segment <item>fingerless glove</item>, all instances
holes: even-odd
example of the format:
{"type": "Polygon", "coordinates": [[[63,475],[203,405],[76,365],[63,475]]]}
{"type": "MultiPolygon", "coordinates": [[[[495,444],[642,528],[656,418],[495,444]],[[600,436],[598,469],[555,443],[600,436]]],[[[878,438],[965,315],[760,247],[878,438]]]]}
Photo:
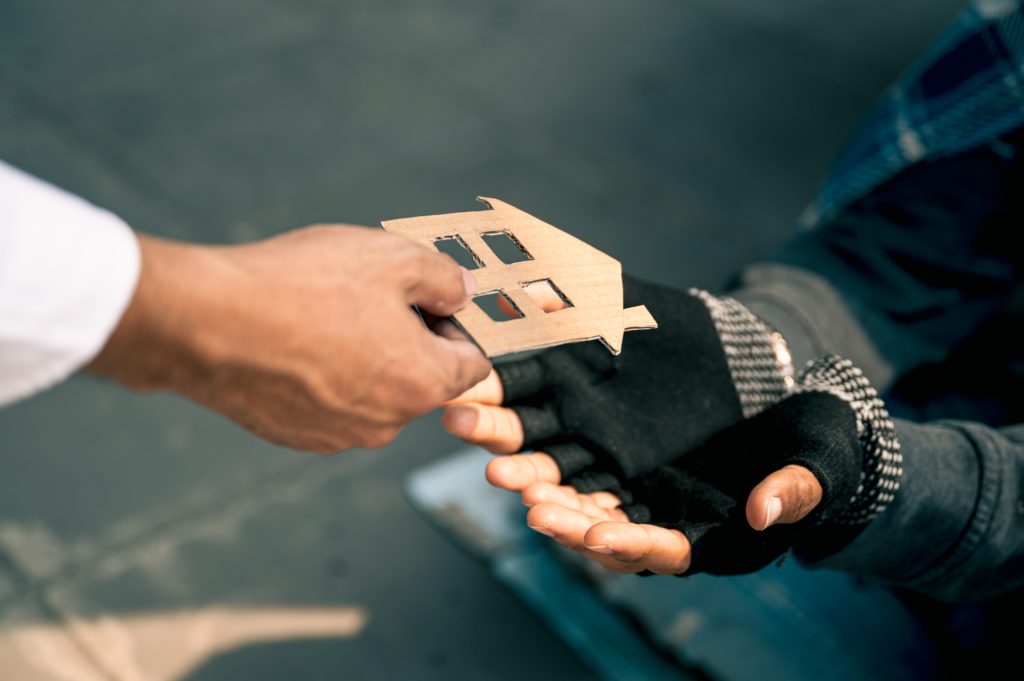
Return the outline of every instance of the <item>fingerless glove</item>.
{"type": "Polygon", "coordinates": [[[756,571],[799,543],[809,553],[830,553],[851,541],[863,527],[886,508],[899,486],[902,459],[893,424],[883,403],[861,372],[848,361],[831,355],[810,364],[797,379],[793,395],[751,417],[726,428],[675,460],[629,482],[623,508],[632,521],[679,529],[691,543],[691,564],[687,573],[735,574],[756,571]],[[746,518],[746,501],[751,490],[765,477],[789,464],[804,466],[816,476],[823,490],[822,500],[811,514],[795,524],[773,526],[763,531],[752,530],[746,518]]]}
{"type": "Polygon", "coordinates": [[[782,399],[792,383],[792,370],[782,339],[740,303],[696,290],[682,292],[626,276],[624,280],[625,306],[646,305],[660,325],[656,330],[626,334],[621,355],[613,356],[597,342],[558,347],[522,360],[501,364],[496,367],[504,387],[505,404],[516,411],[523,425],[526,448],[548,452],[558,464],[564,482],[585,493],[602,489],[624,494],[626,480],[648,472],[705,441],[710,435],[757,413],[782,399]]]}

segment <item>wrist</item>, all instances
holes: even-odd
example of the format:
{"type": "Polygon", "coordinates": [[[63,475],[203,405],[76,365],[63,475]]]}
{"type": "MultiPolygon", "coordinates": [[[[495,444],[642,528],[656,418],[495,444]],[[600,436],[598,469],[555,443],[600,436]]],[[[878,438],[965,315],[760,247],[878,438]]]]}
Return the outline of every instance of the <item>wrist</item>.
{"type": "Polygon", "coordinates": [[[822,519],[834,524],[855,526],[866,524],[882,513],[894,498],[902,475],[902,455],[894,424],[881,398],[861,371],[851,361],[833,355],[820,358],[806,366],[798,379],[797,393],[826,393],[838,398],[849,408],[855,419],[861,471],[856,491],[848,500],[839,500],[838,508],[826,511],[822,519]]]}
{"type": "Polygon", "coordinates": [[[109,378],[135,390],[181,390],[209,370],[215,350],[212,325],[220,318],[214,296],[223,290],[228,269],[222,265],[216,249],[138,234],[142,262],[140,277],[134,296],[115,330],[100,353],[85,369],[89,372],[109,378]]]}
{"type": "Polygon", "coordinates": [[[698,289],[690,289],[689,293],[703,302],[716,329],[742,410],[744,419],[753,416],[783,399],[793,387],[795,370],[786,339],[737,300],[727,297],[718,297],[698,289]]]}

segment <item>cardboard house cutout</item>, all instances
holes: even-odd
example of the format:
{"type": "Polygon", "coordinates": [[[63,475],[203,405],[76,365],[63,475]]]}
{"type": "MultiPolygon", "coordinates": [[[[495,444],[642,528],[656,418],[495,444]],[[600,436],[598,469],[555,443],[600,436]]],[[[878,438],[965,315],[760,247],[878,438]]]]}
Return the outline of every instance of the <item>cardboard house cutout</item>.
{"type": "Polygon", "coordinates": [[[645,306],[623,308],[621,266],[618,261],[578,239],[500,200],[478,197],[492,209],[385,221],[381,223],[385,230],[401,234],[432,248],[438,240],[454,239],[469,251],[478,266],[472,272],[477,282],[476,298],[499,292],[523,316],[496,321],[477,305],[471,303],[452,316],[489,357],[585,340],[599,339],[616,355],[620,353],[624,331],[655,328],[657,324],[645,306]],[[528,285],[547,282],[568,306],[560,310],[545,312],[525,290],[528,285]],[[505,263],[484,239],[504,234],[521,249],[524,257],[520,262],[505,263]]]}

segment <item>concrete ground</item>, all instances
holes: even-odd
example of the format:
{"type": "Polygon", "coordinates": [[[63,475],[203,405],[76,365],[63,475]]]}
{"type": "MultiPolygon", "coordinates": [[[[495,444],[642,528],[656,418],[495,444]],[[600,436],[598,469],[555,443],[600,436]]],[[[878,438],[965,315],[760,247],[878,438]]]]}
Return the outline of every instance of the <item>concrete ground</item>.
{"type": "MultiPolygon", "coordinates": [[[[578,235],[621,259],[627,269],[667,283],[715,287],[739,265],[768,252],[786,236],[840,143],[877,94],[953,15],[960,4],[953,0],[780,0],[633,0],[629,2],[473,0],[348,2],[321,0],[131,1],[7,0],[0,4],[0,157],[120,213],[140,231],[206,242],[238,242],[315,222],[377,223],[380,219],[471,209],[478,194],[500,197],[578,235]]],[[[80,376],[49,392],[0,412],[0,679],[126,681],[359,678],[590,679],[589,670],[523,605],[412,510],[400,492],[408,470],[456,448],[431,416],[415,424],[387,449],[319,459],[263,444],[222,419],[170,395],[138,396],[80,376]]]]}

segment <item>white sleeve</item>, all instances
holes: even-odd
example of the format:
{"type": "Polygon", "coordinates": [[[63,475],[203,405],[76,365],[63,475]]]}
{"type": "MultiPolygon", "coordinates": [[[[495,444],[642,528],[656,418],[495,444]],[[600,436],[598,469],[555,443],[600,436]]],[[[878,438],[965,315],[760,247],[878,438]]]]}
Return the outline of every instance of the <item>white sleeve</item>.
{"type": "Polygon", "coordinates": [[[140,272],[139,244],[130,228],[115,215],[10,166],[0,161],[0,407],[60,382],[97,355],[116,326],[133,295],[140,272]]]}

